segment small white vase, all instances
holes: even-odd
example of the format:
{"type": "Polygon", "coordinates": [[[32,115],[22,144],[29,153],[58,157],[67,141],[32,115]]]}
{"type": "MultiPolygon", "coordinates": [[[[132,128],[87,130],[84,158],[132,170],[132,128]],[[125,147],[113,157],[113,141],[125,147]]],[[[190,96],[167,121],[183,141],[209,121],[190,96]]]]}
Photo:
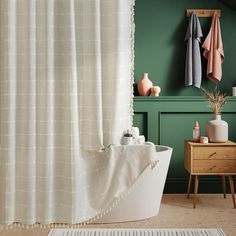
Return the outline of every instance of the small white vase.
{"type": "Polygon", "coordinates": [[[236,86],[235,86],[233,87],[232,88],[232,96],[236,96],[236,86]]]}
{"type": "Polygon", "coordinates": [[[213,118],[213,120],[208,121],[206,124],[206,134],[208,137],[210,142],[216,143],[220,142],[219,143],[228,141],[228,124],[226,121],[222,120],[221,119],[221,115],[215,115],[214,113],[213,118]]]}

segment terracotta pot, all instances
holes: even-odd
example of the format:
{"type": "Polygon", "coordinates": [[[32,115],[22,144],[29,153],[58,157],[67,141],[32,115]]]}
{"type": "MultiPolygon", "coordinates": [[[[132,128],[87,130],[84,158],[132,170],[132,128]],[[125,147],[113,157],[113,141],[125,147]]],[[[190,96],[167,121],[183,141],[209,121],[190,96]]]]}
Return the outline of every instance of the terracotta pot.
{"type": "Polygon", "coordinates": [[[151,80],[149,80],[148,75],[148,73],[143,73],[142,79],[139,81],[138,86],[138,91],[141,96],[149,96],[151,93],[151,89],[153,86],[153,84],[151,80]]]}
{"type": "Polygon", "coordinates": [[[228,123],[225,121],[221,120],[221,115],[215,115],[214,113],[213,120],[208,121],[206,124],[206,134],[208,137],[210,142],[214,142],[216,143],[220,142],[224,142],[228,141],[228,123]]]}

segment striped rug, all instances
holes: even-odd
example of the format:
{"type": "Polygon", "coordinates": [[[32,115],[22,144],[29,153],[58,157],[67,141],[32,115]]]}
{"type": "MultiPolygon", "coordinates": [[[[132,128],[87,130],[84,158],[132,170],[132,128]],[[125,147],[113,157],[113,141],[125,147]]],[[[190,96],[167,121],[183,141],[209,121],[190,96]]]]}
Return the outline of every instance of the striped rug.
{"type": "Polygon", "coordinates": [[[205,228],[195,229],[196,228],[190,229],[192,228],[184,229],[100,229],[75,229],[62,228],[58,229],[51,229],[48,235],[49,236],[226,236],[222,229],[205,228]]]}

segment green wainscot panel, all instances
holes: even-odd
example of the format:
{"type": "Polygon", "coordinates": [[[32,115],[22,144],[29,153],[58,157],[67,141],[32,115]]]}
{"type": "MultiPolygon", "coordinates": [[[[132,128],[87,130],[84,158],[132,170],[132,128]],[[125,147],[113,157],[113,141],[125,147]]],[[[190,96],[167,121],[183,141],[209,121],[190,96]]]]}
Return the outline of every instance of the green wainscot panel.
{"type": "MultiPolygon", "coordinates": [[[[186,192],[188,180],[188,174],[184,168],[184,140],[192,139],[192,129],[196,120],[200,123],[202,135],[205,135],[205,123],[212,118],[211,110],[209,109],[207,101],[204,97],[194,96],[190,97],[182,96],[162,96],[158,97],[134,97],[134,110],[135,114],[134,119],[134,126],[139,127],[141,134],[144,134],[147,140],[159,144],[169,146],[173,148],[173,153],[164,192],[175,193],[182,193],[186,192]]],[[[229,126],[229,139],[236,142],[236,97],[230,97],[224,107],[222,115],[222,119],[228,122],[229,126]]],[[[209,192],[211,193],[222,192],[220,177],[209,177],[208,176],[200,178],[199,192],[209,192]]]]}
{"type": "Polygon", "coordinates": [[[143,136],[147,137],[147,113],[145,112],[137,112],[133,118],[133,125],[134,127],[138,127],[140,132],[140,135],[145,135],[143,136]]]}

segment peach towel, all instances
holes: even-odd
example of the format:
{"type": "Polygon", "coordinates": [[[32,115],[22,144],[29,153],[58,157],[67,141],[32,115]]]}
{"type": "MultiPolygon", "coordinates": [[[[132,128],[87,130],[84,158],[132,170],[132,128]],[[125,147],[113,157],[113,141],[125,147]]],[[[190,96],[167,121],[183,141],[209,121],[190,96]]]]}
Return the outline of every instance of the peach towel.
{"type": "Polygon", "coordinates": [[[216,13],[214,13],[211,26],[210,31],[202,46],[204,49],[203,56],[208,60],[207,71],[207,78],[208,78],[217,84],[220,80],[221,82],[222,74],[222,64],[224,60],[223,44],[222,41],[220,25],[219,18],[216,13]]]}

